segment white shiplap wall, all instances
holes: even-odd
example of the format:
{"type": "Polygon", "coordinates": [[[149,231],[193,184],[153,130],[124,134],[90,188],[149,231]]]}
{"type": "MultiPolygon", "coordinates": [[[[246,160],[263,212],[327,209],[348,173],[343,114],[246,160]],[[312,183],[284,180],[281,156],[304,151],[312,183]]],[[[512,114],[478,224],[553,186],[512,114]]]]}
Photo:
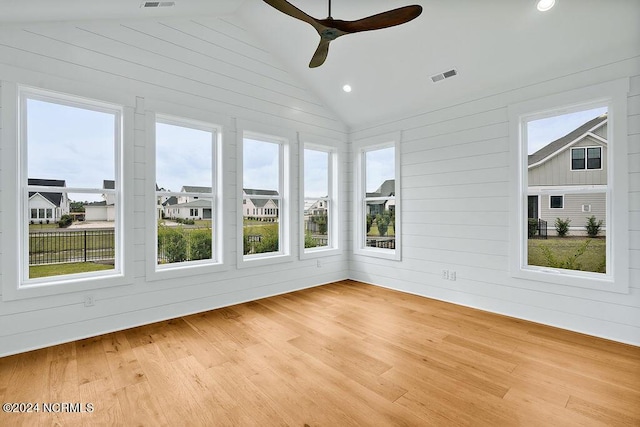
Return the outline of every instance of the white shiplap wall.
{"type": "Polygon", "coordinates": [[[412,293],[629,343],[640,345],[640,56],[606,64],[587,71],[569,74],[526,87],[497,88],[493,95],[396,120],[382,125],[364,126],[353,131],[352,140],[366,139],[376,134],[402,131],[403,259],[397,262],[352,255],[350,268],[352,278],[412,293]],[[555,286],[540,282],[519,280],[511,277],[509,270],[509,225],[510,151],[513,147],[509,133],[508,105],[552,94],[629,76],[631,88],[628,98],[630,237],[630,294],[623,294],[555,286]],[[457,271],[457,281],[443,280],[440,274],[443,269],[457,271]]]}
{"type": "MultiPolygon", "coordinates": [[[[98,99],[113,93],[130,100],[128,107],[135,108],[133,144],[133,181],[123,185],[133,189],[133,236],[134,276],[132,285],[90,291],[96,302],[95,307],[83,307],[83,292],[0,302],[0,356],[155,321],[342,279],[348,277],[347,255],[337,255],[326,258],[319,269],[315,260],[297,260],[297,244],[293,246],[294,261],[271,266],[236,269],[236,132],[232,124],[224,129],[225,175],[225,258],[229,268],[216,274],[189,276],[176,280],[146,281],[145,199],[147,154],[144,105],[149,101],[172,104],[172,112],[182,109],[188,118],[191,109],[221,117],[230,125],[236,119],[321,137],[340,146],[341,169],[346,174],[348,139],[346,126],[290,75],[240,27],[228,18],[199,18],[154,22],[88,22],[6,26],[0,30],[0,80],[61,91],[65,88],[98,99]]],[[[297,207],[298,179],[292,182],[292,202],[297,207]]],[[[297,149],[293,140],[293,175],[297,177],[297,149]]],[[[0,206],[0,225],[6,211],[15,207],[7,203],[0,206]]],[[[297,233],[298,218],[293,217],[292,232],[297,233]]],[[[343,231],[341,244],[348,244],[343,231]]]]}

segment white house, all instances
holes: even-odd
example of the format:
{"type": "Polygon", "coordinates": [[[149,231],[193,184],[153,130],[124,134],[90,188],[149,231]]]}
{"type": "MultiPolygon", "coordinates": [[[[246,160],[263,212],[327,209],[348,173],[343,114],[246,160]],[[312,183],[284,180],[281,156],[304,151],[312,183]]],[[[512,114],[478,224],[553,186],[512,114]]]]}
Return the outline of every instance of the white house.
{"type": "MultiPolygon", "coordinates": [[[[85,211],[85,221],[115,221],[115,195],[109,191],[102,194],[103,201],[93,202],[84,205],[85,211]]],[[[111,180],[103,180],[103,189],[115,190],[115,181],[111,180]]]]}
{"type": "MultiPolygon", "coordinates": [[[[29,214],[28,219],[30,223],[44,223],[57,222],[62,215],[69,214],[70,210],[70,206],[68,196],[65,192],[28,192],[28,210],[29,214]]],[[[28,184],[35,186],[42,186],[62,188],[67,186],[65,180],[44,179],[28,178],[28,184]]]]}
{"type": "Polygon", "coordinates": [[[278,200],[274,198],[269,198],[269,196],[277,196],[278,192],[274,190],[250,189],[245,188],[243,191],[243,202],[242,206],[243,216],[257,219],[263,221],[277,221],[279,211],[278,200]],[[256,196],[264,196],[262,197],[254,197],[256,196]]]}

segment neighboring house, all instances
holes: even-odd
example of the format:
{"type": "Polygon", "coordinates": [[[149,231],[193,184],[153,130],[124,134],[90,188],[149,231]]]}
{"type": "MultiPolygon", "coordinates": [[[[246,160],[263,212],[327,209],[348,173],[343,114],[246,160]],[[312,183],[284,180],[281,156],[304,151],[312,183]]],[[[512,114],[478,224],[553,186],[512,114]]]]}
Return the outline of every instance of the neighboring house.
{"type": "Polygon", "coordinates": [[[550,235],[555,235],[555,218],[570,219],[570,235],[584,235],[587,218],[593,215],[598,220],[603,220],[601,231],[602,236],[606,231],[607,150],[607,115],[603,114],[528,156],[528,218],[538,218],[547,221],[547,229],[550,235]],[[578,186],[583,193],[568,192],[574,191],[578,186]]]}
{"type": "MultiPolygon", "coordinates": [[[[28,192],[29,221],[35,223],[57,222],[62,215],[69,214],[70,210],[70,204],[66,193],[60,192],[49,192],[42,191],[38,192],[28,192]]],[[[60,187],[58,188],[66,187],[66,180],[40,179],[28,178],[28,185],[33,186],[60,187]]]]}
{"type": "Polygon", "coordinates": [[[265,221],[277,221],[279,213],[278,199],[261,198],[251,197],[254,196],[278,196],[278,192],[274,190],[248,189],[243,189],[243,205],[242,209],[244,217],[250,217],[265,221]]]}
{"type": "Polygon", "coordinates": [[[304,219],[305,229],[306,230],[312,233],[319,233],[323,227],[326,233],[326,219],[328,215],[328,208],[326,200],[316,200],[305,205],[304,215],[304,219]],[[313,218],[325,217],[324,226],[321,227],[313,218]]]}
{"type": "MultiPolygon", "coordinates": [[[[185,194],[186,195],[172,196],[166,199],[162,204],[164,215],[165,218],[196,219],[212,219],[211,199],[206,199],[191,195],[185,194]]],[[[180,192],[187,193],[211,193],[211,187],[183,186],[180,192]]]]}
{"type": "MultiPolygon", "coordinates": [[[[85,211],[85,221],[115,221],[115,193],[105,193],[102,196],[104,200],[99,202],[92,202],[84,205],[85,211]]],[[[115,181],[111,180],[103,180],[103,189],[108,189],[112,190],[115,189],[115,181]]]]}
{"type": "MultiPolygon", "coordinates": [[[[375,216],[382,213],[387,210],[392,211],[395,209],[395,198],[391,199],[383,200],[373,200],[367,201],[367,214],[375,216]]],[[[395,197],[395,180],[385,180],[380,187],[374,192],[366,193],[366,198],[383,197],[395,197]]]]}

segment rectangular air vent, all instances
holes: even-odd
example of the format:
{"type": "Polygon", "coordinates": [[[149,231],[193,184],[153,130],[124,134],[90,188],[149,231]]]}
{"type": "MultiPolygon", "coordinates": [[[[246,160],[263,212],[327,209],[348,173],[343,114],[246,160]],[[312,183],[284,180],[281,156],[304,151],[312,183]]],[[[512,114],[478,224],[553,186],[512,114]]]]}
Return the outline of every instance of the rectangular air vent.
{"type": "Polygon", "coordinates": [[[160,2],[156,1],[148,1],[141,3],[141,8],[150,8],[167,7],[171,7],[175,6],[175,2],[171,1],[164,1],[160,2]]]}
{"type": "Polygon", "coordinates": [[[458,75],[457,70],[453,69],[440,73],[439,73],[430,77],[433,83],[435,83],[443,80],[458,75]]]}

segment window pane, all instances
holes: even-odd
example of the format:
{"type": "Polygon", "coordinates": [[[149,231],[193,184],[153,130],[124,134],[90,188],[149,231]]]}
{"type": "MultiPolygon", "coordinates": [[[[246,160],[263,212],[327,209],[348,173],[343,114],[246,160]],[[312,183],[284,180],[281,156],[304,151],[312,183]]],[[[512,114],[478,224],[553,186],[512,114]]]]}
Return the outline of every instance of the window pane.
{"type": "Polygon", "coordinates": [[[325,247],[329,246],[329,238],[328,234],[330,217],[329,219],[329,168],[330,152],[308,149],[304,149],[304,233],[305,231],[304,247],[308,248],[325,247]]]}
{"type": "Polygon", "coordinates": [[[213,233],[214,209],[213,198],[209,195],[214,192],[213,186],[214,152],[214,131],[195,128],[187,124],[167,123],[160,121],[156,123],[156,183],[159,193],[157,197],[158,215],[157,238],[157,264],[162,265],[194,261],[215,259],[213,233]]]}
{"type": "Polygon", "coordinates": [[[528,164],[527,179],[529,190],[525,195],[528,199],[527,262],[528,266],[537,266],[602,273],[606,273],[606,249],[607,245],[606,228],[607,185],[606,166],[601,159],[606,158],[605,147],[586,147],[593,144],[592,134],[607,139],[608,114],[606,107],[602,107],[549,117],[527,122],[527,140],[528,164]],[[550,195],[548,204],[544,203],[540,206],[532,207],[541,191],[561,192],[565,195],[550,195]],[[583,209],[587,204],[591,210],[586,216],[583,209]],[[539,216],[531,217],[535,209],[539,211],[539,216]],[[584,187],[589,187],[591,191],[585,191],[584,187]]]}
{"type": "Polygon", "coordinates": [[[246,138],[243,141],[243,198],[247,202],[243,208],[243,255],[251,255],[276,252],[280,252],[280,207],[281,201],[280,178],[281,163],[280,154],[280,144],[246,138]]]}
{"type": "Polygon", "coordinates": [[[329,153],[327,152],[308,149],[304,149],[304,193],[306,198],[311,197],[327,197],[329,194],[329,153]]]}
{"type": "Polygon", "coordinates": [[[114,114],[27,98],[28,177],[34,179],[63,179],[67,187],[102,188],[103,180],[115,180],[115,160],[116,118],[114,114]]]}
{"type": "Polygon", "coordinates": [[[368,151],[365,154],[366,193],[376,193],[395,194],[395,147],[381,149],[368,151]]]}
{"type": "Polygon", "coordinates": [[[388,249],[395,249],[395,199],[387,199],[378,201],[368,201],[365,205],[366,246],[388,249]]]}
{"type": "Polygon", "coordinates": [[[174,192],[185,191],[182,187],[190,187],[186,189],[195,192],[210,193],[212,185],[212,165],[214,160],[212,151],[213,141],[213,132],[189,127],[163,123],[156,123],[156,183],[161,190],[174,192]]]}
{"type": "Polygon", "coordinates": [[[550,208],[555,209],[562,209],[563,207],[563,196],[550,196],[550,208]]]}
{"type": "Polygon", "coordinates": [[[28,279],[115,269],[117,249],[115,245],[116,197],[116,154],[119,144],[120,115],[116,108],[111,110],[82,100],[71,102],[67,100],[45,101],[29,96],[24,97],[26,108],[26,154],[27,177],[25,198],[31,217],[22,221],[31,222],[26,230],[28,245],[24,261],[28,266],[28,279]],[[89,193],[70,194],[63,189],[71,187],[96,189],[89,193]],[[87,213],[94,214],[86,219],[87,213]],[[42,187],[52,187],[43,191],[42,187]]]}
{"type": "Polygon", "coordinates": [[[594,148],[587,148],[587,169],[601,169],[601,150],[598,146],[594,148]]]}
{"type": "Polygon", "coordinates": [[[584,169],[585,167],[585,150],[582,148],[576,148],[578,149],[573,149],[571,150],[572,154],[572,169],[576,170],[579,169],[584,169]]]}
{"type": "Polygon", "coordinates": [[[324,247],[329,245],[328,231],[329,227],[329,201],[325,199],[311,199],[305,198],[305,205],[304,221],[305,227],[305,237],[304,244],[305,248],[324,247]]]}

